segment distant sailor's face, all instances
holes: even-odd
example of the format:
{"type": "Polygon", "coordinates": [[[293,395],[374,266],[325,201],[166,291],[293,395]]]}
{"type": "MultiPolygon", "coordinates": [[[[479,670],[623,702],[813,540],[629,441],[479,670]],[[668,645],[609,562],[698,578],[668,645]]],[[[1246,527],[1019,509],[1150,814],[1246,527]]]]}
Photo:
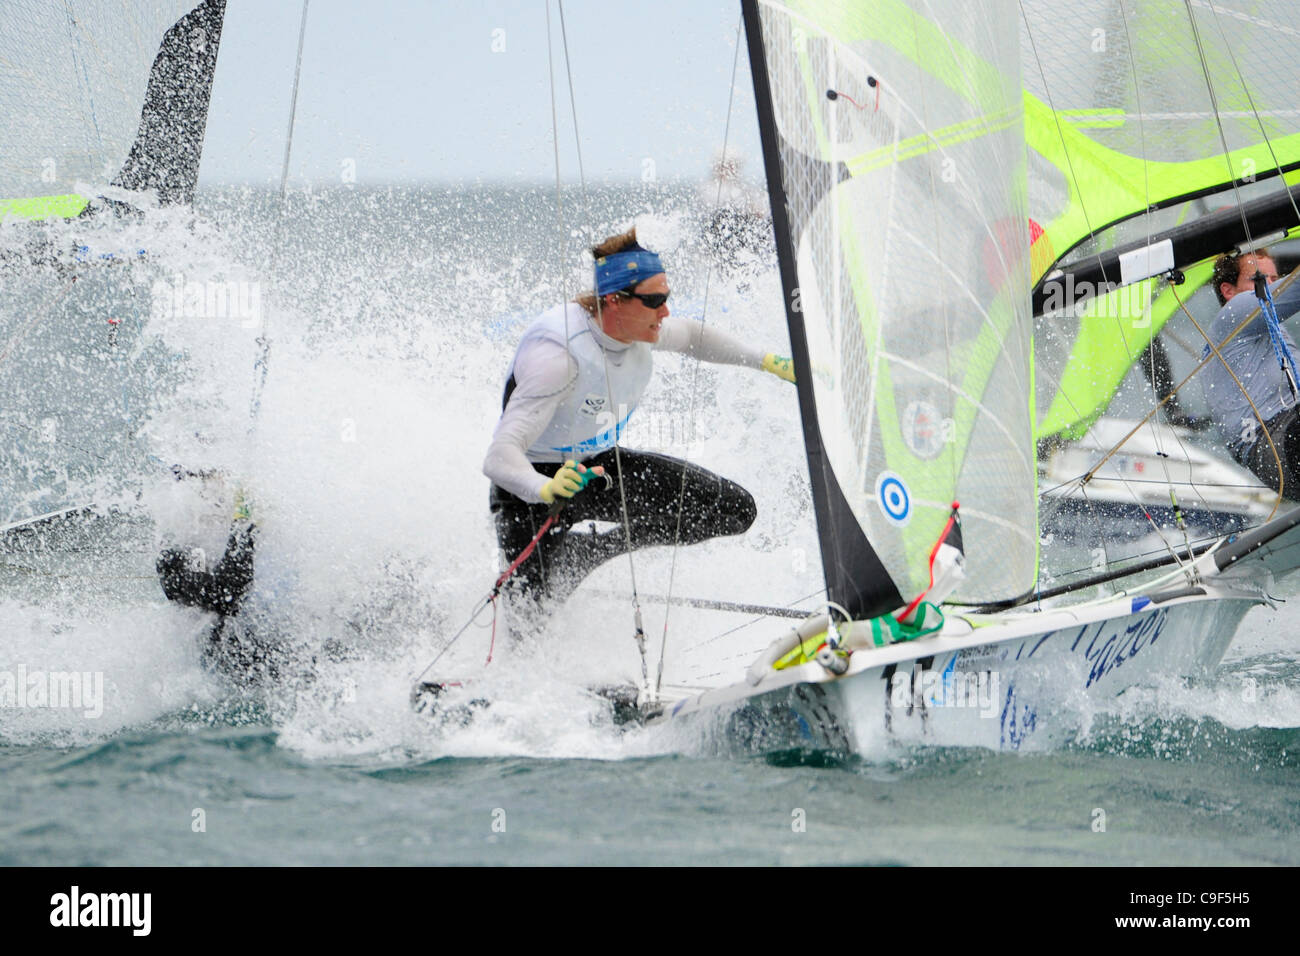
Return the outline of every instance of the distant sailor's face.
{"type": "Polygon", "coordinates": [[[1271,257],[1264,256],[1256,258],[1252,256],[1242,259],[1237,285],[1230,291],[1226,289],[1222,290],[1226,299],[1230,299],[1237,294],[1243,292],[1253,292],[1254,288],[1253,280],[1257,270],[1263,274],[1270,285],[1279,278],[1278,271],[1276,265],[1271,257]]]}
{"type": "MultiPolygon", "coordinates": [[[[615,339],[625,342],[642,342],[653,344],[657,342],[663,320],[671,314],[666,302],[657,308],[651,309],[638,298],[618,298],[613,306],[606,305],[606,316],[605,331],[615,339]]],[[[641,295],[666,294],[670,292],[666,274],[661,273],[637,285],[633,291],[641,295]]]]}

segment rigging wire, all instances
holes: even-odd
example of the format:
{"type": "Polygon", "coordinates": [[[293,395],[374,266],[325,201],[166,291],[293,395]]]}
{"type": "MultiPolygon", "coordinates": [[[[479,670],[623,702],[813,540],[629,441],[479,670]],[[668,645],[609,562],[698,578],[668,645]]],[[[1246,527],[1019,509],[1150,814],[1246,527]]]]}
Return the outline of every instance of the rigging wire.
{"type": "MultiPolygon", "coordinates": [[[[1143,559],[1166,553],[1167,549],[1163,548],[1155,548],[1125,556],[1118,560],[1139,562],[1143,559]]],[[[1057,580],[1094,570],[1091,565],[1053,572],[1052,580],[1057,580]]],[[[1195,538],[1190,543],[1193,548],[1203,544],[1216,542],[1222,536],[1218,534],[1208,534],[1195,538]]]]}
{"type": "MultiPolygon", "coordinates": [[[[721,632],[710,638],[695,643],[686,648],[684,653],[691,653],[717,641],[724,637],[764,620],[768,619],[773,615],[767,614],[762,614],[750,620],[721,632]]],[[[827,589],[825,587],[790,601],[785,607],[794,610],[799,610],[805,619],[815,611],[797,609],[793,606],[827,593],[827,589]]]]}
{"type": "MultiPolygon", "coordinates": [[[[1082,213],[1089,238],[1096,244],[1097,235],[1092,224],[1074,166],[1067,147],[1061,118],[1055,107],[1041,58],[1038,51],[1024,6],[1024,0],[1019,0],[1019,6],[1026,29],[1026,34],[1042,81],[1048,107],[1052,113],[1063,153],[1066,160],[1069,176],[1082,213]]],[[[1110,286],[1100,248],[1095,253],[1104,284],[1110,286]]]]}
{"type": "Polygon", "coordinates": [[[1230,43],[1219,16],[1219,8],[1210,6],[1214,21],[1219,30],[1223,47],[1227,52],[1244,91],[1253,114],[1280,180],[1282,189],[1287,194],[1298,222],[1300,222],[1300,207],[1287,184],[1279,161],[1258,110],[1255,105],[1252,93],[1238,65],[1230,43]]]}
{"type": "MultiPolygon", "coordinates": [[[[648,688],[649,680],[642,612],[637,587],[629,514],[621,455],[621,431],[618,410],[614,407],[608,355],[603,343],[597,337],[596,344],[601,351],[607,401],[615,417],[613,450],[615,457],[622,522],[629,569],[634,622],[634,637],[640,654],[643,683],[648,688]]],[[[569,88],[575,139],[579,146],[579,167],[584,203],[588,205],[584,172],[581,164],[580,137],[572,77],[572,70],[568,52],[562,0],[556,0],[561,26],[565,56],[565,69],[569,88]]],[[[548,71],[551,75],[552,133],[555,150],[557,207],[560,203],[560,174],[558,144],[559,137],[553,78],[553,59],[551,33],[550,4],[546,4],[548,53],[548,71]]],[[[597,294],[593,261],[593,289],[596,325],[600,333],[604,334],[602,296],[597,294]]],[[[578,454],[576,435],[571,432],[571,446],[575,460],[578,454]]],[[[566,348],[568,348],[567,299],[564,304],[566,329],[566,348]]],[[[575,382],[577,377],[577,368],[570,351],[570,362],[574,369],[575,382]]],[[[560,228],[563,235],[564,227],[561,213],[560,228]]]]}
{"type": "Polygon", "coordinates": [[[567,41],[567,33],[563,7],[563,0],[557,0],[557,3],[570,100],[571,114],[574,124],[575,149],[579,174],[580,187],[584,205],[584,211],[589,217],[590,211],[581,146],[581,140],[578,132],[577,119],[576,100],[567,41]]]}
{"type": "MultiPolygon", "coordinates": [[[[268,271],[274,279],[275,268],[280,252],[287,199],[287,181],[295,122],[309,1],[303,0],[289,115],[280,183],[279,198],[268,271]]],[[[269,334],[270,312],[269,308],[257,341],[259,353],[254,365],[255,383],[250,408],[250,432],[256,428],[268,371],[271,340],[269,334]]]]}
{"type": "MultiPolygon", "coordinates": [[[[565,291],[568,254],[567,231],[565,223],[562,191],[557,108],[556,103],[550,5],[549,0],[545,6],[546,15],[548,83],[550,95],[555,182],[557,239],[559,247],[557,257],[559,272],[560,307],[564,316],[565,328],[565,348],[571,374],[570,379],[557,394],[561,394],[575,385],[579,374],[578,365],[572,354],[572,349],[568,310],[568,299],[565,291]]],[[[576,433],[577,421],[571,419],[569,433],[569,447],[576,459],[578,452],[576,433]]],[[[573,117],[576,140],[577,136],[576,109],[573,117]]],[[[582,176],[580,153],[579,154],[579,169],[582,176]]],[[[568,67],[566,44],[566,72],[568,67]]]]}
{"type": "MultiPolygon", "coordinates": [[[[1219,360],[1249,403],[1252,411],[1268,443],[1278,470],[1279,482],[1276,499],[1266,521],[1275,515],[1281,502],[1285,479],[1279,453],[1257,407],[1242,383],[1227,361],[1223,358],[1220,350],[1227,341],[1217,346],[1192,315],[1175,293],[1179,306],[1196,328],[1206,340],[1207,346],[1219,360]]],[[[1261,311],[1257,308],[1252,315],[1252,319],[1261,311]]],[[[1234,336],[1243,326],[1240,326],[1233,332],[1234,336]]],[[[1288,277],[1288,283],[1292,277],[1288,277]]]]}
{"type": "MultiPolygon", "coordinates": [[[[1216,126],[1223,149],[1228,168],[1234,195],[1242,221],[1248,248],[1254,248],[1255,244],[1251,234],[1239,188],[1232,165],[1231,157],[1222,121],[1218,111],[1217,101],[1206,55],[1192,9],[1191,0],[1184,0],[1197,48],[1200,63],[1210,97],[1215,117],[1216,126]]],[[[1283,372],[1289,382],[1293,398],[1296,397],[1295,362],[1281,337],[1279,323],[1272,302],[1272,297],[1265,284],[1260,306],[1252,315],[1252,318],[1263,309],[1271,342],[1283,372]],[[1291,367],[1287,368],[1288,361],[1291,367]]],[[[1267,438],[1276,459],[1277,451],[1259,414],[1252,400],[1251,407],[1267,438]]],[[[1278,499],[1274,506],[1274,514],[1281,500],[1284,481],[1280,461],[1278,461],[1279,479],[1278,499]]],[[[1224,360],[1224,366],[1229,372],[1245,394],[1245,389],[1224,360]]],[[[1247,86],[1238,69],[1237,76],[1242,82],[1243,87],[1247,86]]],[[[1293,208],[1296,208],[1295,198],[1290,196],[1293,208]]],[[[1286,188],[1285,180],[1283,176],[1283,187],[1286,188]]],[[[1266,132],[1264,142],[1268,142],[1266,132]]],[[[1273,149],[1269,144],[1270,155],[1273,149]]],[[[1300,209],[1297,209],[1297,215],[1300,216],[1300,209]]],[[[1257,110],[1255,114],[1258,122],[1258,115],[1257,110]]],[[[1254,111],[1253,100],[1251,104],[1254,111]]],[[[1219,350],[1215,349],[1216,355],[1219,350]]],[[[1234,68],[1236,66],[1234,57],[1234,68]]],[[[1281,171],[1279,167],[1279,176],[1281,171]]],[[[1288,197],[1290,192],[1288,188],[1288,197]]]]}
{"type": "MultiPolygon", "coordinates": [[[[1048,106],[1053,115],[1063,154],[1066,160],[1070,179],[1082,214],[1089,239],[1098,247],[1095,254],[1104,286],[1110,287],[1096,232],[1092,224],[1069,150],[1067,146],[1059,113],[1056,111],[1044,67],[1035,42],[1023,1],[1021,0],[1020,8],[1031,50],[1038,68],[1048,106]]],[[[1140,135],[1142,136],[1142,149],[1148,230],[1148,242],[1150,234],[1149,172],[1146,153],[1144,127],[1140,123],[1140,99],[1138,105],[1140,135]]],[[[1129,346],[1119,315],[1116,315],[1116,329],[1127,353],[1131,355],[1133,351],[1129,346]]],[[[1080,413],[1071,398],[1060,389],[1061,381],[1058,376],[1057,393],[1064,398],[1076,415],[1080,413]]],[[[1130,64],[1134,72],[1135,96],[1137,96],[1137,80],[1136,67],[1132,57],[1131,42],[1127,42],[1130,64]]],[[[1121,2],[1121,13],[1126,40],[1129,39],[1127,22],[1121,2]]]]}
{"type": "Polygon", "coordinates": [[[1253,246],[1253,240],[1240,193],[1240,189],[1232,163],[1231,155],[1219,111],[1217,99],[1206,55],[1190,0],[1184,0],[1185,6],[1210,100],[1212,110],[1227,166],[1234,197],[1238,208],[1248,245],[1253,246]]]}
{"type": "MultiPolygon", "coordinates": [[[[1186,7],[1203,74],[1206,82],[1217,127],[1238,209],[1241,214],[1243,227],[1249,246],[1253,243],[1236,179],[1222,122],[1204,49],[1191,7],[1190,0],[1185,0],[1186,7]]],[[[1170,289],[1179,305],[1206,340],[1208,346],[1218,358],[1251,405],[1252,411],[1267,437],[1279,468],[1279,484],[1282,480],[1280,458],[1257,409],[1239,380],[1219,351],[1229,341],[1260,313],[1260,307],[1256,309],[1217,346],[1199,325],[1173,289],[1172,283],[1170,289]]],[[[1178,391],[1194,375],[1210,361],[1208,353],[1186,378],[1157,404],[1137,427],[1149,421],[1178,391]]],[[[1103,463],[1117,451],[1136,431],[1136,427],[1118,443],[1083,478],[1084,482],[1090,480],[1103,463]]],[[[1274,515],[1281,500],[1281,489],[1269,517],[1274,515]]],[[[1285,280],[1279,290],[1294,280],[1294,274],[1285,280]]]]}
{"type": "MultiPolygon", "coordinates": [[[[666,608],[654,690],[656,698],[661,689],[666,651],[666,644],[672,605],[671,601],[675,579],[675,573],[680,546],[680,539],[691,437],[694,431],[695,411],[698,388],[698,379],[701,362],[697,360],[692,371],[687,421],[688,425],[682,462],[674,540],[671,554],[667,594],[670,602],[666,608]]],[[[724,131],[722,153],[724,165],[727,158],[736,82],[743,24],[743,14],[737,25],[728,103],[724,131]]],[[[706,274],[701,323],[701,336],[707,321],[710,289],[714,268],[711,260],[706,274]]],[[[715,200],[715,208],[720,208],[724,178],[719,175],[715,200]]]]}
{"type": "MultiPolygon", "coordinates": [[[[1252,490],[1260,489],[1261,485],[1236,482],[1201,482],[1201,486],[1207,488],[1214,488],[1252,490]]],[[[1080,475],[1061,482],[1046,489],[1040,493],[1040,497],[1056,499],[1058,492],[1062,489],[1074,486],[1083,475],[1080,475]]],[[[1167,483],[1164,479],[1130,478],[1124,479],[1131,484],[1154,484],[1163,485],[1167,483]]],[[[1191,485],[1190,481],[1185,483],[1191,485]]]]}
{"type": "MultiPolygon", "coordinates": [[[[556,178],[557,220],[561,250],[560,262],[561,276],[561,307],[564,311],[566,338],[565,345],[573,375],[565,388],[570,388],[576,383],[579,375],[579,367],[572,354],[567,297],[564,292],[564,275],[568,261],[568,244],[569,232],[565,224],[562,210],[558,123],[555,92],[550,17],[550,6],[547,2],[548,72],[552,114],[552,136],[554,147],[556,178]]],[[[575,145],[575,149],[583,214],[579,230],[584,246],[592,247],[590,202],[588,197],[577,117],[576,100],[567,40],[567,32],[562,0],[556,0],[562,43],[575,145]]],[[[570,419],[569,446],[576,458],[578,451],[578,442],[576,437],[577,419],[570,419]]]]}
{"type": "MultiPolygon", "coordinates": [[[[1133,77],[1134,104],[1138,120],[1138,129],[1144,181],[1144,221],[1146,228],[1146,246],[1150,247],[1152,225],[1149,166],[1145,136],[1140,84],[1126,12],[1123,0],[1117,0],[1125,37],[1125,44],[1133,77]]],[[[1188,547],[1186,524],[1174,488],[1169,471],[1168,455],[1165,451],[1159,420],[1161,416],[1159,412],[1150,421],[1151,437],[1162,467],[1177,528],[1183,533],[1184,545],[1188,547]]],[[[1145,315],[1148,340],[1145,352],[1150,368],[1149,378],[1153,403],[1159,399],[1156,371],[1155,345],[1157,337],[1151,312],[1154,304],[1156,286],[1154,280],[1148,280],[1145,315]]],[[[1190,458],[1182,447],[1190,476],[1192,470],[1190,458]]],[[[1122,323],[1117,315],[1116,321],[1122,333],[1122,323]]]]}
{"type": "MultiPolygon", "coordinates": [[[[1220,353],[1221,349],[1261,314],[1261,307],[1257,307],[1221,340],[1216,346],[1205,332],[1208,347],[1211,351],[1160,402],[1161,406],[1167,402],[1193,377],[1210,362],[1212,357],[1217,357],[1233,377],[1249,402],[1256,417],[1262,427],[1263,423],[1253,402],[1220,353]]],[[[1081,480],[1085,483],[1091,479],[1099,468],[1140,428],[1146,423],[1152,412],[1141,421],[1122,439],[1111,448],[1107,453],[1081,480]]],[[[1298,269],[1279,282],[1276,291],[1284,291],[1300,274],[1298,269]]],[[[1280,488],[1277,499],[1269,516],[1270,520],[1276,513],[1282,499],[1280,488]]],[[[1272,440],[1266,427],[1262,429],[1272,448],[1272,440]]],[[[1273,454],[1277,455],[1275,446],[1273,454]]],[[[1280,456],[1278,459],[1280,471],[1280,456]]]]}
{"type": "MultiPolygon", "coordinates": [[[[1226,137],[1223,129],[1222,120],[1219,113],[1217,100],[1211,79],[1205,52],[1191,9],[1190,0],[1185,0],[1189,19],[1197,49],[1203,74],[1205,78],[1211,101],[1211,103],[1224,152],[1225,158],[1229,165],[1229,171],[1230,179],[1237,201],[1238,207],[1242,214],[1242,218],[1243,228],[1247,234],[1248,245],[1253,245],[1253,238],[1250,236],[1249,225],[1245,217],[1244,210],[1234,172],[1232,169],[1226,137]]],[[[1156,402],[1155,407],[1146,415],[1138,426],[1150,422],[1152,429],[1153,438],[1156,442],[1157,450],[1161,457],[1171,495],[1171,501],[1174,506],[1176,514],[1179,514],[1180,510],[1173,492],[1173,483],[1169,479],[1168,466],[1167,461],[1162,460],[1166,457],[1160,446],[1161,442],[1156,430],[1155,425],[1154,417],[1159,415],[1165,403],[1169,401],[1186,382],[1191,377],[1189,374],[1188,379],[1184,379],[1177,387],[1162,399],[1156,402]]],[[[1105,456],[1079,480],[1079,487],[1082,488],[1093,477],[1104,462],[1108,459],[1136,433],[1136,428],[1131,431],[1118,443],[1107,452],[1105,456]]],[[[1148,234],[1148,243],[1150,238],[1149,225],[1150,219],[1149,173],[1146,153],[1144,125],[1140,125],[1140,134],[1142,138],[1143,163],[1144,175],[1146,179],[1146,183],[1148,234]]],[[[1043,78],[1044,89],[1047,91],[1049,107],[1053,108],[1054,117],[1055,111],[1051,104],[1050,92],[1047,88],[1046,78],[1043,69],[1041,58],[1038,57],[1037,49],[1033,40],[1032,31],[1029,31],[1027,15],[1025,13],[1023,3],[1021,5],[1022,17],[1025,17],[1026,28],[1029,36],[1031,48],[1038,63],[1040,74],[1043,78]]],[[[1072,162],[1069,157],[1069,152],[1065,148],[1064,138],[1061,129],[1060,119],[1058,115],[1056,119],[1058,130],[1058,135],[1062,135],[1062,148],[1067,161],[1072,179],[1074,179],[1075,175],[1072,162]]],[[[1135,96],[1141,96],[1137,88],[1138,82],[1138,77],[1136,71],[1136,66],[1133,60],[1131,46],[1131,41],[1129,44],[1129,54],[1130,64],[1134,74],[1135,96]]],[[[1091,224],[1088,218],[1086,206],[1080,201],[1081,209],[1088,228],[1090,237],[1095,239],[1091,224]]],[[[1121,0],[1120,7],[1126,38],[1129,39],[1127,17],[1121,0]]],[[[1182,451],[1189,464],[1190,471],[1190,458],[1180,436],[1179,436],[1175,430],[1174,435],[1179,444],[1182,451]]],[[[1266,144],[1268,141],[1266,132],[1255,108],[1252,98],[1251,103],[1252,109],[1261,128],[1261,132],[1264,133],[1266,144]]],[[[1189,482],[1193,489],[1203,502],[1205,501],[1203,493],[1197,486],[1195,482],[1189,482]]],[[[1176,292],[1174,292],[1175,299],[1183,310],[1191,318],[1190,314],[1177,296],[1176,292]]],[[[1102,263],[1099,255],[1098,264],[1102,270],[1104,281],[1105,275],[1104,263],[1102,263]]],[[[1204,366],[1208,360],[1208,355],[1206,360],[1201,362],[1193,372],[1195,375],[1195,371],[1204,366]]],[[[1271,143],[1269,145],[1270,154],[1273,155],[1275,166],[1277,165],[1276,155],[1273,153],[1271,143]]],[[[1142,113],[1139,100],[1137,109],[1140,120],[1142,113]]],[[[1151,383],[1154,392],[1156,389],[1156,385],[1153,374],[1151,383]]],[[[1069,404],[1074,407],[1068,396],[1064,396],[1069,404]]],[[[1297,218],[1300,219],[1300,208],[1297,208],[1297,218]]],[[[1120,326],[1119,331],[1122,339],[1123,337],[1123,330],[1120,326]]],[[[1293,196],[1291,200],[1294,208],[1295,206],[1295,200],[1293,196]]],[[[1276,512],[1277,502],[1275,502],[1273,514],[1276,512]]],[[[1233,61],[1234,68],[1236,68],[1236,62],[1234,56],[1233,61]]],[[[1075,187],[1077,193],[1077,179],[1075,179],[1075,187]]],[[[1186,530],[1183,526],[1184,537],[1186,537],[1186,530]]],[[[1241,76],[1239,68],[1236,75],[1241,76]]],[[[1236,331],[1240,331],[1240,327],[1232,333],[1235,335],[1236,331]]],[[[1172,283],[1169,290],[1173,292],[1172,283]]],[[[1073,482],[1068,482],[1064,485],[1073,484],[1073,482]]],[[[1062,505],[1066,499],[1062,499],[1061,501],[1062,505]]],[[[1232,56],[1230,48],[1229,49],[1229,55],[1232,56]]],[[[1220,23],[1220,29],[1222,32],[1222,27],[1220,23]]],[[[1194,318],[1192,323],[1196,324],[1194,318]]],[[[1256,411],[1256,416],[1258,419],[1258,414],[1256,411]]],[[[1181,519],[1179,523],[1182,527],[1181,519]]]]}
{"type": "Polygon", "coordinates": [[[81,47],[77,20],[69,0],[65,0],[64,5],[67,21],[70,54],[74,73],[86,99],[95,136],[96,157],[102,162],[107,161],[107,153],[105,149],[95,106],[93,89],[90,83],[85,54],[78,55],[81,47]]]}
{"type": "MultiPolygon", "coordinates": [[[[1109,288],[1111,284],[1108,277],[1095,230],[1092,224],[1069,149],[1067,145],[1060,115],[1056,110],[1043,63],[1038,51],[1023,0],[1020,0],[1019,7],[1027,36],[1042,83],[1048,107],[1052,114],[1061,146],[1062,153],[1066,160],[1068,175],[1082,215],[1089,239],[1096,248],[1095,254],[1104,286],[1109,288]]],[[[1116,315],[1116,327],[1126,352],[1131,355],[1133,350],[1128,346],[1120,318],[1116,315]]],[[[1062,382],[1058,376],[1056,393],[1062,395],[1078,416],[1078,411],[1072,400],[1061,388],[1062,382]]],[[[1094,509],[1090,500],[1085,493],[1083,497],[1090,511],[1094,509]]],[[[1049,517],[1066,502],[1064,500],[1048,513],[1049,517]]],[[[1080,484],[1081,490],[1086,481],[1080,484]]]]}

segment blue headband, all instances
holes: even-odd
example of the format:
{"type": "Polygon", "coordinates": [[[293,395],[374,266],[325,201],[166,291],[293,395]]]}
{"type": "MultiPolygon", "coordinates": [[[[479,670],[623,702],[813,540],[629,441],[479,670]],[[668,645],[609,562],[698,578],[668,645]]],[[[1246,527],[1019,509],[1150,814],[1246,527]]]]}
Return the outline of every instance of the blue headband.
{"type": "Polygon", "coordinates": [[[628,288],[665,271],[657,254],[643,249],[636,249],[612,254],[595,260],[596,293],[601,296],[628,288]]]}

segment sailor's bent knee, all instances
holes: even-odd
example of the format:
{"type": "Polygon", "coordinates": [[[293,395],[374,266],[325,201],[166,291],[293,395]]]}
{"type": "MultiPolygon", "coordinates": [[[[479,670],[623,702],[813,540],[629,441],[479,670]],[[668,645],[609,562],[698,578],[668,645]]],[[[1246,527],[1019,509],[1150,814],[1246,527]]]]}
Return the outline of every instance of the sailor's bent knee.
{"type": "Polygon", "coordinates": [[[734,535],[743,533],[751,527],[757,516],[756,504],[752,495],[737,484],[723,501],[720,516],[726,524],[725,534],[734,535]]]}

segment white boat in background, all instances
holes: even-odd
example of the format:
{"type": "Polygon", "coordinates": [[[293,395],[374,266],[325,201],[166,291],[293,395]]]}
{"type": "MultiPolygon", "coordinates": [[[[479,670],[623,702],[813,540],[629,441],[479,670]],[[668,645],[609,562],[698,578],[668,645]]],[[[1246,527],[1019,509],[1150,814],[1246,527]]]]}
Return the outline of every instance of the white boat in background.
{"type": "Polygon", "coordinates": [[[1162,533],[1183,544],[1180,517],[1192,538],[1247,530],[1265,523],[1278,508],[1277,495],[1244,467],[1201,446],[1201,436],[1187,428],[1104,416],[1078,441],[1054,446],[1039,462],[1043,531],[1060,540],[1090,542],[1106,539],[1127,539],[1162,533]],[[1096,468],[1090,480],[1080,488],[1078,478],[1096,468]]]}

